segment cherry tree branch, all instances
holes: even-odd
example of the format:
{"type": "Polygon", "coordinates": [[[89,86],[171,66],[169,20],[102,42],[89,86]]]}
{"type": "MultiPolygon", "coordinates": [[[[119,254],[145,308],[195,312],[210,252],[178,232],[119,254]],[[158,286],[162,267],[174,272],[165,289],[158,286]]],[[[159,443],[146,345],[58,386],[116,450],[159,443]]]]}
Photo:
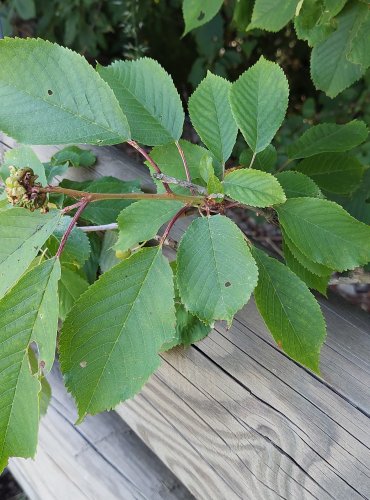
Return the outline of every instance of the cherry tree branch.
{"type": "Polygon", "coordinates": [[[162,173],[157,173],[155,172],[151,175],[156,179],[169,184],[174,184],[184,188],[191,189],[200,194],[206,195],[207,191],[205,187],[194,184],[193,183],[188,181],[182,180],[176,178],[162,173]]]}
{"type": "Polygon", "coordinates": [[[125,199],[138,200],[144,199],[151,200],[176,200],[195,206],[202,204],[205,198],[201,196],[196,196],[178,195],[172,192],[168,193],[93,193],[54,186],[47,186],[44,188],[40,188],[38,192],[63,194],[75,198],[86,198],[91,203],[96,201],[107,200],[125,199]]]}

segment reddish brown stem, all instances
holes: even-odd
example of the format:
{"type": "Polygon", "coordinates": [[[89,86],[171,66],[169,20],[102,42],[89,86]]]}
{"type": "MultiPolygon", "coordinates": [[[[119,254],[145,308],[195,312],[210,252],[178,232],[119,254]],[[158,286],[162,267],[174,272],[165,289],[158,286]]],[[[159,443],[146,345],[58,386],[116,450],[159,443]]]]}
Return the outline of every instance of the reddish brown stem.
{"type": "Polygon", "coordinates": [[[60,257],[67,241],[71,233],[81,214],[88,204],[90,200],[85,198],[86,199],[82,199],[77,210],[70,223],[68,227],[61,240],[59,247],[57,251],[56,256],[58,258],[60,257]]]}
{"type": "Polygon", "coordinates": [[[175,214],[168,224],[162,236],[160,241],[160,245],[163,245],[167,238],[172,228],[175,223],[186,211],[189,207],[190,206],[186,205],[175,214]]]}
{"type": "MultiPolygon", "coordinates": [[[[160,174],[162,173],[159,167],[158,166],[145,150],[139,146],[137,142],[130,140],[132,141],[127,141],[129,145],[130,145],[140,153],[150,164],[156,172],[160,174]]],[[[167,183],[163,182],[163,185],[167,193],[172,193],[172,191],[167,183]]]]}

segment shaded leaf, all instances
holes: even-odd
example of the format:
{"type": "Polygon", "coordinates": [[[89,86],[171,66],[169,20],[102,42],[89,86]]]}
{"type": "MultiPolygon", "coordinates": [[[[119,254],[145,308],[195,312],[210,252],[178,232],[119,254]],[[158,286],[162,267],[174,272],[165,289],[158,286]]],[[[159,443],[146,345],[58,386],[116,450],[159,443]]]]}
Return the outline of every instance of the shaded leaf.
{"type": "MultiPolygon", "coordinates": [[[[253,168],[267,172],[271,172],[276,164],[277,160],[277,153],[275,148],[273,145],[269,144],[265,149],[256,154],[252,164],[253,168]]],[[[253,157],[253,151],[250,149],[246,149],[240,154],[239,161],[242,166],[246,167],[250,167],[253,157]]]]}
{"type": "Polygon", "coordinates": [[[81,148],[75,145],[71,145],[64,148],[59,151],[52,156],[51,160],[52,166],[63,164],[67,162],[71,165],[69,166],[78,167],[80,166],[85,167],[89,167],[93,166],[96,162],[96,156],[89,150],[81,148]]]}
{"type": "Polygon", "coordinates": [[[288,156],[293,159],[310,157],[325,152],[342,152],[347,151],[357,146],[365,141],[368,135],[368,131],[365,123],[358,120],[354,120],[341,126],[333,123],[325,123],[314,126],[305,131],[302,136],[288,147],[288,156]]]}
{"type": "Polygon", "coordinates": [[[176,281],[176,261],[170,263],[174,273],[175,291],[176,326],[176,337],[162,346],[161,351],[166,351],[178,345],[182,345],[187,347],[201,340],[207,336],[213,328],[202,321],[196,316],[187,311],[181,301],[176,281]]]}
{"type": "Polygon", "coordinates": [[[118,238],[118,231],[108,230],[110,231],[105,231],[102,242],[101,252],[99,258],[99,266],[103,274],[108,271],[114,266],[121,262],[121,261],[116,255],[114,248],[117,242],[118,238]]]}
{"type": "MultiPolygon", "coordinates": [[[[83,212],[81,216],[82,219],[98,225],[111,223],[116,220],[117,216],[123,209],[131,204],[132,200],[119,199],[117,200],[106,200],[90,203],[83,212]]],[[[139,181],[123,181],[114,177],[102,177],[90,183],[86,186],[86,191],[93,193],[133,193],[140,192],[140,185],[139,181]]]]}
{"type": "Polygon", "coordinates": [[[201,26],[211,20],[217,13],[220,9],[223,3],[223,0],[205,0],[201,3],[196,0],[183,0],[183,6],[182,4],[183,13],[185,24],[185,28],[184,35],[190,31],[201,26]]]}
{"type": "Polygon", "coordinates": [[[64,321],[67,315],[76,302],[80,295],[86,291],[89,286],[89,284],[72,266],[62,265],[61,276],[58,287],[59,295],[59,318],[64,321]]]}
{"type": "Polygon", "coordinates": [[[284,245],[289,248],[290,252],[299,263],[302,266],[306,269],[312,274],[323,277],[331,274],[335,271],[328,267],[313,261],[302,252],[292,241],[287,235],[282,228],[283,241],[284,245]]]}
{"type": "MultiPolygon", "coordinates": [[[[90,245],[88,237],[82,230],[77,227],[74,227],[71,232],[65,245],[60,259],[64,262],[76,265],[77,267],[81,267],[89,257],[90,251],[90,245]]],[[[62,239],[72,219],[70,216],[63,216],[59,221],[56,227],[46,243],[46,245],[52,255],[55,255],[60,245],[62,239]]]]}
{"type": "Polygon", "coordinates": [[[266,324],[278,345],[292,358],[314,371],[319,373],[319,360],[320,350],[326,335],[325,322],[319,305],[307,287],[288,267],[274,259],[269,257],[263,252],[254,248],[253,253],[258,265],[259,273],[258,284],[254,293],[257,306],[266,324]]]}
{"type": "Polygon", "coordinates": [[[248,28],[248,30],[256,28],[260,28],[269,31],[276,32],[283,28],[294,16],[300,0],[256,0],[254,5],[251,22],[248,28]]]}
{"type": "Polygon", "coordinates": [[[336,30],[326,39],[313,48],[311,56],[311,76],[316,88],[325,92],[328,96],[333,98],[360,78],[365,73],[365,68],[359,64],[355,64],[346,57],[351,48],[351,44],[363,19],[366,15],[367,7],[363,2],[349,2],[337,18],[338,26],[336,30]]]}
{"type": "Polygon", "coordinates": [[[316,198],[292,198],[287,200],[285,204],[276,207],[279,217],[279,221],[288,237],[298,248],[301,252],[314,261],[339,271],[349,270],[365,264],[370,261],[370,228],[352,217],[341,207],[335,203],[330,201],[316,198]]]}
{"type": "Polygon", "coordinates": [[[314,289],[320,292],[326,296],[326,292],[331,273],[327,275],[322,276],[312,273],[302,265],[298,261],[290,250],[289,246],[283,241],[283,246],[284,256],[286,263],[291,270],[303,281],[304,281],[309,288],[314,289]]]}
{"type": "Polygon", "coordinates": [[[305,174],[315,181],[320,188],[328,192],[339,194],[347,194],[352,192],[359,187],[364,171],[364,167],[358,159],[345,153],[324,153],[306,159],[298,164],[295,169],[305,174]]]}

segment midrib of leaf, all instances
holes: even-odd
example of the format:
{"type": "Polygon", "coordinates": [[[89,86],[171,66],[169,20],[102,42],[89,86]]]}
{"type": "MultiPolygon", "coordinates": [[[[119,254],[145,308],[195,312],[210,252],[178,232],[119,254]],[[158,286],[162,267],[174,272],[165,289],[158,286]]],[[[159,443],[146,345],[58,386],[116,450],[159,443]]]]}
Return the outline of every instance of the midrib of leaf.
{"type": "Polygon", "coordinates": [[[86,122],[86,123],[95,125],[100,128],[110,133],[113,133],[119,136],[119,133],[111,128],[105,126],[95,121],[87,119],[88,118],[73,112],[73,111],[61,105],[58,105],[40,96],[32,94],[23,89],[21,89],[16,85],[7,83],[4,85],[10,88],[10,89],[14,88],[21,93],[25,94],[29,96],[33,99],[37,99],[49,105],[62,110],[67,113],[68,113],[74,117],[86,122]]]}
{"type": "MultiPolygon", "coordinates": [[[[16,384],[14,388],[14,396],[12,400],[13,402],[10,406],[11,408],[7,422],[1,449],[0,456],[2,456],[7,439],[7,437],[14,406],[14,401],[15,401],[18,388],[19,380],[22,369],[23,363],[25,362],[25,358],[28,353],[28,348],[32,338],[35,326],[38,316],[37,312],[40,308],[42,303],[43,303],[44,299],[54,268],[52,268],[48,278],[47,283],[42,293],[33,324],[28,340],[27,346],[24,350],[24,355],[21,362],[19,363],[20,367],[17,376],[16,384]]],[[[18,316],[15,321],[19,320],[18,316]]],[[[11,340],[12,336],[9,340],[8,338],[7,341],[11,340]]],[[[16,353],[11,353],[12,356],[16,353]]],[[[13,367],[15,365],[18,363],[14,363],[13,367]]]]}
{"type": "MultiPolygon", "coordinates": [[[[84,407],[86,408],[84,414],[85,416],[87,414],[93,398],[99,385],[104,372],[105,372],[107,365],[110,360],[111,356],[115,349],[118,342],[121,337],[124,330],[127,322],[131,315],[134,306],[138,297],[141,292],[144,285],[145,284],[155,262],[159,254],[157,253],[146,273],[145,277],[138,291],[131,304],[125,320],[119,333],[114,343],[104,364],[94,389],[93,390],[90,398],[87,405],[84,407]]],[[[78,422],[81,422],[84,417],[80,415],[78,422]]],[[[118,295],[122,292],[120,291],[115,295],[118,295]]],[[[78,333],[76,330],[75,335],[78,333]]],[[[120,305],[117,307],[121,307],[121,303],[120,305]]],[[[111,298],[115,297],[113,295],[111,298]]]]}

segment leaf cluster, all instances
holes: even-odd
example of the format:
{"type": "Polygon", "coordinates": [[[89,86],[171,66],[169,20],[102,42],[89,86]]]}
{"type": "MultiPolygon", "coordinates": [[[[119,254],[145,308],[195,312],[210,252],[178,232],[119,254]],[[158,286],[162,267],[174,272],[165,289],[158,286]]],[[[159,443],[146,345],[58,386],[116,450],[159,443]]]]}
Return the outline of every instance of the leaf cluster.
{"type": "MultiPolygon", "coordinates": [[[[362,77],[370,65],[368,33],[370,29],[370,13],[367,4],[361,0],[306,0],[302,2],[298,0],[256,0],[252,2],[235,2],[232,23],[241,34],[252,32],[257,37],[260,29],[272,32],[278,32],[292,21],[298,38],[307,42],[312,49],[311,58],[311,77],[316,88],[323,91],[329,96],[333,98],[362,77]]],[[[201,3],[190,0],[183,0],[183,12],[185,27],[185,34],[215,20],[215,17],[222,7],[224,2],[217,0],[211,0],[201,3]]]]}
{"type": "Polygon", "coordinates": [[[272,173],[277,154],[271,143],[284,119],[288,103],[289,86],[281,67],[262,58],[233,83],[209,73],[189,99],[189,117],[203,145],[181,140],[185,114],[173,80],[157,62],[146,57],[132,62],[122,61],[95,70],[84,58],[63,47],[40,40],[6,39],[0,42],[0,129],[27,144],[67,144],[74,142],[97,145],[127,142],[144,156],[151,173],[167,177],[164,185],[157,180],[157,194],[142,193],[138,182],[106,177],[77,184],[64,179],[56,188],[47,184],[78,165],[91,165],[95,160],[89,152],[70,146],[56,154],[48,164],[42,164],[28,146],[7,153],[1,174],[6,176],[9,166],[34,168],[49,198],[49,213],[44,214],[9,205],[5,196],[0,201],[0,366],[0,467],[4,468],[10,456],[34,456],[44,377],[52,366],[56,344],[66,386],[77,402],[80,422],[85,416],[109,409],[138,393],[160,364],[160,353],[177,345],[188,345],[205,337],[218,319],[231,324],[234,316],[248,301],[252,293],[262,317],[278,345],[296,361],[319,373],[319,352],[325,338],[325,322],[319,305],[310,288],[325,293],[330,274],[364,265],[370,260],[370,228],[324,196],[327,190],[343,194],[347,172],[353,173],[349,189],[354,189],[365,168],[348,153],[367,139],[367,127],[359,120],[344,125],[324,124],[312,127],[286,149],[287,158],[297,162],[292,170],[272,173]],[[228,216],[235,205],[265,216],[269,222],[280,225],[283,237],[285,263],[272,258],[250,241],[228,216]],[[174,223],[181,216],[192,216],[180,242],[172,264],[162,251],[174,223]],[[243,157],[248,164],[226,169],[239,130],[248,146],[243,157]],[[86,224],[100,226],[116,221],[118,231],[88,236],[86,224]],[[20,63],[17,72],[12,71],[14,58],[20,63]],[[335,174],[336,182],[331,184],[328,176],[335,174]],[[152,147],[149,153],[137,143],[152,147]],[[58,333],[58,318],[64,322],[58,333]]]}

